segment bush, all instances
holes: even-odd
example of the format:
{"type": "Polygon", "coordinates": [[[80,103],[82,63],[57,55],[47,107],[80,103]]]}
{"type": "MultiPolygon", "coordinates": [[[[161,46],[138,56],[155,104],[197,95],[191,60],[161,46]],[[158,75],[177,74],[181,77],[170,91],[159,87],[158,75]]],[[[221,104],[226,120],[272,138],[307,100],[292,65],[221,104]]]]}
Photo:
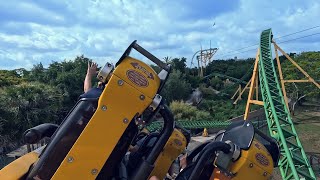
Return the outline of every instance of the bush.
{"type": "MultiPolygon", "coordinates": [[[[244,101],[239,102],[235,107],[230,100],[225,100],[221,99],[223,100],[203,100],[199,105],[199,109],[210,113],[214,120],[223,121],[239,116],[244,114],[246,102],[244,101]]],[[[257,109],[253,107],[252,107],[251,109],[257,109]]]]}
{"type": "Polygon", "coordinates": [[[209,112],[197,109],[196,107],[189,105],[181,101],[173,101],[170,105],[170,107],[173,113],[176,120],[211,120],[212,118],[209,112]]]}
{"type": "Polygon", "coordinates": [[[221,99],[221,96],[219,95],[219,91],[216,90],[211,87],[207,87],[209,88],[202,86],[200,86],[200,90],[203,94],[203,98],[208,99],[221,99]]]}
{"type": "MultiPolygon", "coordinates": [[[[29,83],[24,83],[14,86],[10,86],[0,89],[0,127],[1,125],[0,131],[1,137],[6,137],[6,139],[15,140],[20,140],[23,132],[27,129],[46,122],[57,123],[59,114],[59,108],[61,105],[62,99],[62,95],[56,87],[50,86],[42,83],[34,82],[29,83]]],[[[5,144],[0,144],[1,147],[5,144]]]]}
{"type": "Polygon", "coordinates": [[[198,88],[202,82],[202,79],[198,76],[187,75],[186,78],[186,79],[191,85],[193,89],[198,88]]]}
{"type": "Polygon", "coordinates": [[[188,97],[191,93],[191,85],[185,79],[185,74],[183,74],[179,71],[173,71],[170,75],[161,93],[162,96],[169,102],[173,101],[174,100],[184,100],[188,98],[188,97]]]}
{"type": "Polygon", "coordinates": [[[210,84],[214,89],[219,90],[222,88],[223,88],[223,82],[220,78],[216,77],[213,77],[212,79],[211,77],[210,84]]]}

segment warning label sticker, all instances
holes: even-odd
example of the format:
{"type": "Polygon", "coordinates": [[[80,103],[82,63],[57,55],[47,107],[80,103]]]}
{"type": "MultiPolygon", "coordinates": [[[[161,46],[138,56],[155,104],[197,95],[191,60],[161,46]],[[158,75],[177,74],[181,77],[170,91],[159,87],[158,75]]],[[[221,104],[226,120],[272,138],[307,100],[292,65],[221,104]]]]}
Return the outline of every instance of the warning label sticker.
{"type": "Polygon", "coordinates": [[[128,70],[126,73],[127,76],[130,81],[132,82],[136,85],[140,87],[148,87],[149,83],[146,77],[142,75],[142,74],[135,70],[128,70]]]}
{"type": "Polygon", "coordinates": [[[268,166],[269,165],[269,161],[268,161],[267,157],[260,153],[257,153],[255,156],[256,160],[262,165],[264,166],[268,166]]]}

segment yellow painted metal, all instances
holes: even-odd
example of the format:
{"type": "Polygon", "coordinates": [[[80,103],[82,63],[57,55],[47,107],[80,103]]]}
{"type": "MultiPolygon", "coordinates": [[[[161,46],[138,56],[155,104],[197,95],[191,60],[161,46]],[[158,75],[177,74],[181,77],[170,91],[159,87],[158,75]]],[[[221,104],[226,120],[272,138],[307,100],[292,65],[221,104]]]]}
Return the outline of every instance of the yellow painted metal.
{"type": "Polygon", "coordinates": [[[254,66],[253,73],[251,80],[249,94],[244,116],[244,120],[247,120],[248,118],[249,113],[250,109],[251,102],[249,101],[253,99],[254,91],[256,89],[255,86],[255,81],[259,80],[258,79],[258,68],[259,54],[259,52],[260,54],[259,49],[258,49],[256,54],[256,58],[254,66]]]}
{"type": "Polygon", "coordinates": [[[208,137],[209,135],[207,129],[208,128],[204,128],[202,135],[204,137],[208,137]]]}
{"type": "Polygon", "coordinates": [[[93,116],[57,170],[52,178],[53,179],[95,179],[105,162],[108,158],[125,130],[135,115],[140,114],[150,105],[159,87],[160,81],[154,73],[153,79],[148,79],[146,71],[153,73],[154,71],[144,63],[129,57],[127,57],[115,69],[98,102],[98,108],[93,116]],[[138,77],[134,77],[137,82],[135,83],[127,77],[128,70],[140,72],[138,73],[133,73],[138,77]],[[144,85],[146,84],[141,74],[148,80],[148,86],[144,87],[138,86],[137,84],[144,85]],[[74,161],[70,163],[67,160],[68,157],[73,157],[74,161]],[[133,67],[132,63],[138,63],[139,67],[133,67]]]}
{"type": "Polygon", "coordinates": [[[234,102],[233,104],[237,104],[238,101],[241,100],[241,97],[243,93],[247,90],[249,85],[250,85],[251,81],[251,78],[248,83],[246,85],[242,90],[237,98],[234,102]]]}
{"type": "Polygon", "coordinates": [[[242,89],[241,91],[241,86],[239,83],[239,87],[238,87],[236,92],[235,92],[231,98],[232,99],[234,99],[237,94],[239,94],[238,97],[240,96],[240,100],[241,98],[241,93],[242,89]]]}
{"type": "Polygon", "coordinates": [[[232,178],[228,176],[223,172],[219,169],[220,168],[215,167],[212,174],[211,173],[211,178],[210,176],[209,180],[229,180],[232,178]]]}
{"type": "Polygon", "coordinates": [[[158,157],[155,163],[155,166],[149,177],[155,176],[160,179],[164,179],[171,165],[176,158],[185,150],[186,146],[186,138],[179,130],[175,129],[174,130],[172,134],[168,140],[163,150],[159,156],[158,157]]]}
{"type": "Polygon", "coordinates": [[[283,76],[282,69],[278,54],[278,51],[275,45],[274,47],[276,48],[274,48],[276,56],[276,58],[278,69],[280,81],[283,94],[285,103],[288,109],[289,109],[288,100],[286,92],[285,87],[283,76]]]}
{"type": "Polygon", "coordinates": [[[232,164],[229,170],[233,173],[236,174],[234,178],[231,178],[237,180],[249,179],[262,180],[269,179],[273,171],[273,161],[271,156],[267,150],[259,141],[255,140],[254,140],[251,145],[249,149],[250,150],[242,150],[241,153],[241,157],[237,161],[232,164]]]}
{"type": "Polygon", "coordinates": [[[21,179],[28,171],[31,165],[38,160],[38,158],[39,154],[37,152],[33,151],[21,157],[4,167],[4,168],[0,170],[0,179],[3,180],[10,180],[21,179]]]}
{"type": "MultiPolygon", "coordinates": [[[[256,86],[255,90],[256,94],[256,100],[260,99],[259,98],[259,89],[258,89],[259,87],[258,83],[259,85],[259,81],[257,80],[255,84],[256,86]]],[[[263,104],[262,103],[262,105],[263,105],[263,104]]]]}
{"type": "Polygon", "coordinates": [[[262,105],[263,107],[264,103],[263,101],[255,100],[250,100],[250,103],[258,105],[262,105]]]}
{"type": "MultiPolygon", "coordinates": [[[[121,63],[115,70],[113,74],[119,77],[133,87],[145,95],[151,98],[153,98],[155,93],[158,91],[160,84],[160,80],[158,76],[154,70],[151,67],[144,63],[138,60],[131,57],[126,57],[121,63]],[[147,79],[148,83],[148,87],[142,86],[137,86],[133,81],[128,78],[128,70],[131,71],[136,71],[147,79]],[[121,68],[118,67],[121,65],[121,68]]],[[[142,78],[137,79],[137,81],[140,82],[142,81],[142,78]]]]}
{"type": "Polygon", "coordinates": [[[314,84],[320,89],[320,84],[315,81],[311,76],[298,65],[291,57],[287,54],[277,45],[275,41],[273,41],[273,43],[276,49],[278,49],[292,64],[297,67],[298,70],[299,68],[300,72],[302,72],[308,79],[308,80],[314,84]]]}

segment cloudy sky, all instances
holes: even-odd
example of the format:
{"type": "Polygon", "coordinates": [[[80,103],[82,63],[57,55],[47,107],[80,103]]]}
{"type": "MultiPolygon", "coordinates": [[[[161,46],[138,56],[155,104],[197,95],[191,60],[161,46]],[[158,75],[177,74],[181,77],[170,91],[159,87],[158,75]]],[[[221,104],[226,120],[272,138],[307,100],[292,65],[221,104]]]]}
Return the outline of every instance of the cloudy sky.
{"type": "Polygon", "coordinates": [[[320,0],[314,0],[303,1],[299,0],[260,0],[170,0],[159,0],[155,1],[147,0],[134,1],[126,0],[48,0],[44,1],[40,0],[12,0],[1,2],[0,19],[0,69],[13,69],[23,67],[29,69],[35,64],[41,62],[46,66],[53,61],[60,61],[72,59],[81,54],[93,59],[102,65],[107,61],[115,63],[129,44],[134,40],[158,57],[188,57],[189,64],[192,55],[201,48],[209,48],[211,39],[211,46],[219,48],[215,58],[229,59],[235,56],[239,58],[246,57],[255,57],[254,45],[258,43],[260,32],[265,29],[272,28],[275,38],[309,28],[316,27],[306,31],[278,39],[278,42],[285,41],[312,34],[316,35],[280,44],[283,49],[289,52],[298,52],[312,50],[318,51],[320,43],[320,0]]]}

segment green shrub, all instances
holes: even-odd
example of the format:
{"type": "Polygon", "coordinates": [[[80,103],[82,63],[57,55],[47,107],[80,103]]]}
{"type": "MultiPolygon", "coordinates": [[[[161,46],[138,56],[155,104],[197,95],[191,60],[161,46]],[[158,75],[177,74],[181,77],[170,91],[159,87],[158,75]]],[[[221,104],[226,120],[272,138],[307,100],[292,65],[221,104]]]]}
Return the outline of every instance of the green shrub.
{"type": "Polygon", "coordinates": [[[174,100],[186,100],[191,93],[191,85],[185,79],[185,74],[184,74],[179,71],[173,71],[170,75],[163,89],[160,94],[169,102],[173,101],[174,100]]]}
{"type": "Polygon", "coordinates": [[[212,118],[209,112],[197,109],[196,107],[189,105],[181,101],[173,101],[170,105],[170,107],[173,113],[176,120],[211,120],[212,118]]]}
{"type": "MultiPolygon", "coordinates": [[[[0,138],[4,138],[12,140],[20,140],[23,132],[29,128],[33,127],[40,124],[48,122],[54,123],[58,123],[60,111],[59,110],[62,100],[63,96],[59,90],[55,87],[41,83],[37,82],[32,82],[28,83],[22,83],[18,85],[10,86],[0,89],[0,134],[1,134],[0,138]]],[[[5,145],[5,142],[0,141],[0,147],[5,145]]]]}

